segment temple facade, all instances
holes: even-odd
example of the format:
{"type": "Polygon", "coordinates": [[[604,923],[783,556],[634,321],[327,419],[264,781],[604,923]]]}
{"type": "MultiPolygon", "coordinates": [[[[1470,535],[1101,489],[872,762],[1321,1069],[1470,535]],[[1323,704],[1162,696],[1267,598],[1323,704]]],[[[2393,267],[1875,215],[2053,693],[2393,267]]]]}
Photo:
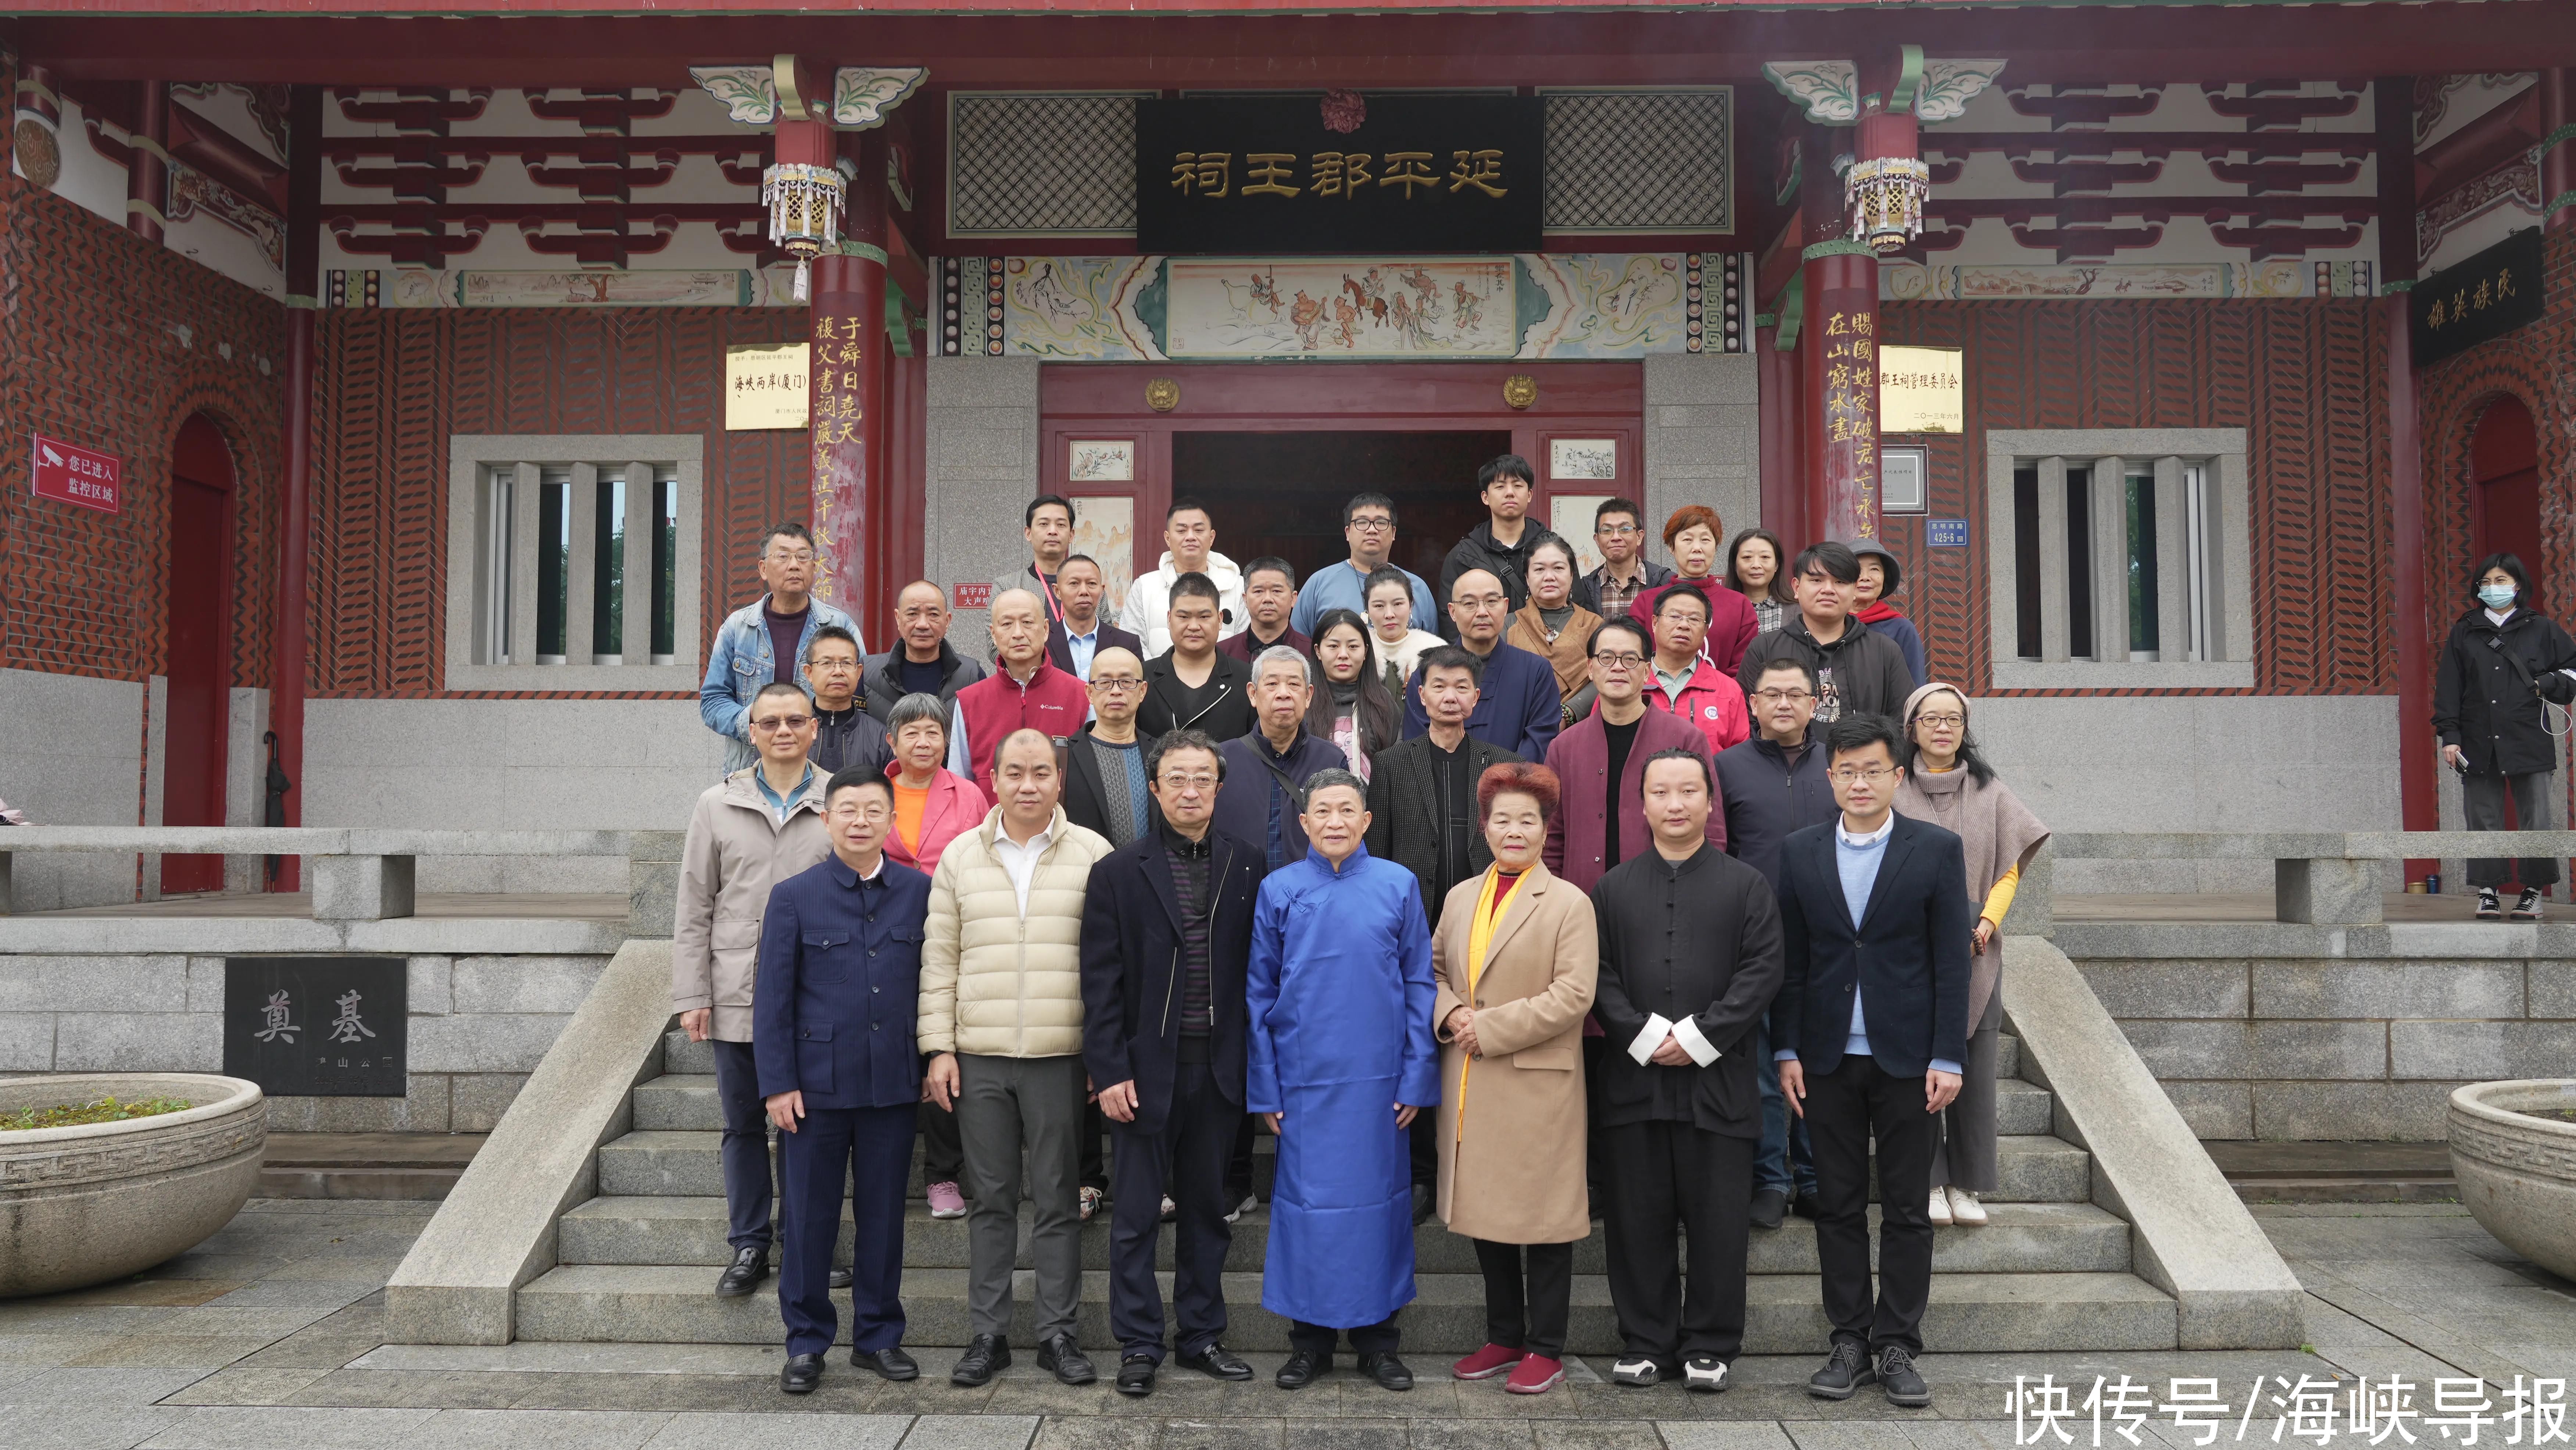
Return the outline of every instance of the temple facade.
{"type": "MultiPolygon", "coordinates": [[[[1171,499],[1205,499],[1229,557],[1339,558],[1341,500],[1369,488],[1399,501],[1398,561],[1425,575],[1480,514],[1474,465],[1509,450],[1537,465],[1540,516],[1580,543],[1603,498],[1637,498],[1654,524],[1687,502],[1788,541],[1874,538],[1896,554],[1933,674],[1972,693],[1986,751],[2058,830],[2369,829],[2454,822],[2428,723],[2432,656],[2477,554],[2511,548],[2531,564],[2544,610],[2576,596],[2569,509],[2576,240],[2576,9],[2539,0],[2330,6],[1517,6],[1355,14],[1078,2],[1013,16],[930,0],[862,15],[443,7],[434,19],[359,0],[327,20],[213,0],[152,17],[22,2],[0,34],[14,105],[1,197],[0,796],[43,823],[675,828],[722,756],[693,704],[716,625],[759,593],[753,558],[773,522],[815,525],[832,598],[886,649],[896,590],[924,576],[950,592],[957,644],[981,655],[991,582],[1018,569],[1026,500],[1067,493],[1116,597],[1156,560],[1171,499]]],[[[20,909],[295,882],[220,865],[71,857],[19,866],[20,909]]],[[[584,889],[586,868],[423,862],[422,889],[584,889]]],[[[2122,864],[2117,878],[2060,889],[2187,890],[2234,880],[2224,863],[2122,864]]]]}

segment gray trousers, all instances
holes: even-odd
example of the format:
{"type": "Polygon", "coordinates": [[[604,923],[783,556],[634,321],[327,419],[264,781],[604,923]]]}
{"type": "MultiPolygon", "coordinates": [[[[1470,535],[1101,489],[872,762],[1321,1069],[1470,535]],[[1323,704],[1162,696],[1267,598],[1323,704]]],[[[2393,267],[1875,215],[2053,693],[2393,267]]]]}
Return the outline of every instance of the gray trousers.
{"type": "Polygon", "coordinates": [[[1040,1344],[1058,1334],[1073,1334],[1080,1290],[1079,1143],[1085,1119],[1085,1073],[1080,1055],[1024,1059],[959,1054],[961,1089],[956,1111],[969,1198],[969,1307],[972,1332],[1006,1337],[1013,1315],[1013,1274],[1018,1255],[1018,1205],[1022,1194],[1024,1149],[1028,1194],[1034,1209],[1029,1251],[1035,1275],[1036,1339],[1040,1344]]]}
{"type": "MultiPolygon", "coordinates": [[[[1954,1186],[1972,1193],[1989,1194],[1998,1188],[1996,1075],[2001,1017],[2001,991],[1999,982],[1984,1016],[1970,1033],[1960,1093],[1941,1114],[1929,1181],[1935,1186],[1954,1186]]],[[[1999,935],[1987,950],[2001,950],[1999,935]]]]}
{"type": "MultiPolygon", "coordinates": [[[[2557,813],[2553,773],[2487,774],[2472,772],[2462,777],[2463,804],[2466,828],[2473,831],[2505,829],[2503,802],[2509,788],[2519,830],[2556,830],[2557,813]]],[[[2523,888],[2551,886],[2561,879],[2558,859],[2545,857],[2514,861],[2503,858],[2473,858],[2467,861],[2467,882],[2472,888],[2499,887],[2517,879],[2523,888]]]]}

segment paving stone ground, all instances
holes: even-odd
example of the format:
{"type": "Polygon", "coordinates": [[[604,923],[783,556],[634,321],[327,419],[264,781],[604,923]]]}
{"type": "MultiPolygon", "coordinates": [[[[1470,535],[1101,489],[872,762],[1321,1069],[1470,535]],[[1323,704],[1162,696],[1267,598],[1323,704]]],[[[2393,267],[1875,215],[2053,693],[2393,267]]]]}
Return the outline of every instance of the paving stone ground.
{"type": "MultiPolygon", "coordinates": [[[[2258,1377],[2273,1396],[2285,1380],[2405,1379],[2428,1410],[2437,1377],[2483,1377],[2497,1395],[2517,1377],[2576,1377],[2576,1287],[2517,1258],[2453,1205],[2274,1205],[2255,1212],[2308,1290],[2308,1347],[2301,1351],[1981,1355],[1928,1354],[1921,1364],[1937,1396],[1929,1411],[1898,1411],[1871,1392],[1834,1406],[1802,1392],[1814,1358],[1745,1357],[1727,1394],[1615,1390],[1579,1360],[1565,1388],[1531,1399],[1446,1379],[1444,1362],[1417,1362],[1418,1389],[1391,1395],[1344,1372],[1292,1395],[1267,1383],[1279,1356],[1251,1356],[1261,1378],[1228,1386],[1173,1369],[1150,1400],[1123,1400],[1105,1385],[1069,1390],[1022,1361],[988,1388],[962,1391],[944,1381],[955,1351],[922,1351],[922,1381],[887,1385],[835,1361],[819,1393],[792,1400],[775,1389],[779,1350],[754,1346],[520,1344],[497,1348],[384,1346],[381,1289],[435,1204],[257,1200],[201,1248],[127,1281],[69,1294],[0,1304],[0,1450],[875,1450],[1367,1450],[1406,1445],[1461,1450],[2007,1450],[2038,1427],[2010,1411],[2015,1381],[2076,1385],[2075,1445],[2095,1444],[2080,1402],[2098,1377],[2133,1376],[2163,1402],[2172,1377],[2213,1377],[2238,1411],[2258,1377]]],[[[2133,1450],[2197,1447],[2203,1433],[2153,1418],[2133,1450]]],[[[2233,1410],[2215,1440],[2275,1443],[2269,1403],[2240,1431],[2233,1410]]],[[[2417,1426],[2423,1444],[2462,1444],[2417,1426]]]]}

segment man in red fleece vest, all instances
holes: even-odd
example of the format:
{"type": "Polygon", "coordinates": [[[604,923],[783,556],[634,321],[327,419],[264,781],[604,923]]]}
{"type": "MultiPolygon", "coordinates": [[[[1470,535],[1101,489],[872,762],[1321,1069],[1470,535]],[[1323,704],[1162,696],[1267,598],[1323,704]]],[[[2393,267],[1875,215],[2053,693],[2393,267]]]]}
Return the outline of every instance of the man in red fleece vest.
{"type": "Polygon", "coordinates": [[[1012,588],[992,599],[989,625],[998,672],[957,692],[952,708],[949,769],[974,781],[990,805],[996,798],[992,778],[994,750],[1015,731],[1028,728],[1047,735],[1061,752],[1086,721],[1090,706],[1087,688],[1080,678],[1051,664],[1046,655],[1049,620],[1043,603],[1034,592],[1012,588]]]}

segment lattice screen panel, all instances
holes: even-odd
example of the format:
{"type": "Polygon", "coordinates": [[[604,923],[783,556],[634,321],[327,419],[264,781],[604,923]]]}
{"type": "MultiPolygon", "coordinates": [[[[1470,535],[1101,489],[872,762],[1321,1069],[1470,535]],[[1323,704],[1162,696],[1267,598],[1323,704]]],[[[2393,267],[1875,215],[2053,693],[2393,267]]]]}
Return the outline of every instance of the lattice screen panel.
{"type": "Polygon", "coordinates": [[[1134,93],[959,93],[950,93],[950,236],[1095,236],[1132,234],[1135,228],[1134,163],[1134,93]]]}
{"type": "Polygon", "coordinates": [[[1545,229],[1553,233],[1617,234],[1733,231],[1732,151],[1734,138],[1731,87],[1635,91],[1550,91],[1545,93],[1546,196],[1545,229]]]}

